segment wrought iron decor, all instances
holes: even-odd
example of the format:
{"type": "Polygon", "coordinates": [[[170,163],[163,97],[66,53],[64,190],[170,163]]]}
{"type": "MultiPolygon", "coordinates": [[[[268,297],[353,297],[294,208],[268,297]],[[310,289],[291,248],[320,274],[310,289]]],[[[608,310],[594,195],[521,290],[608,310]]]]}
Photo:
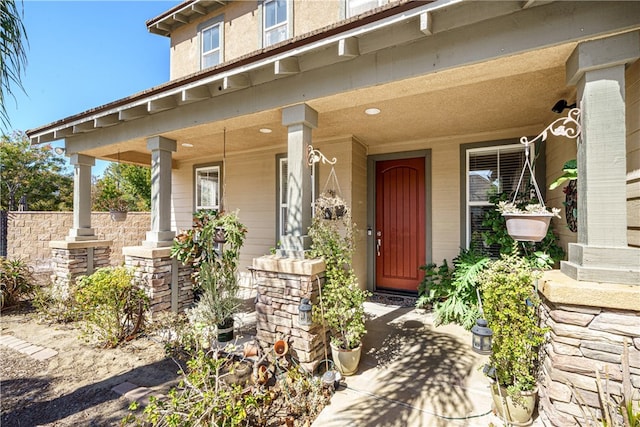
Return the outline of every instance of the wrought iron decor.
{"type": "Polygon", "coordinates": [[[331,161],[322,153],[318,150],[313,148],[313,146],[309,144],[307,148],[307,162],[308,166],[312,166],[316,163],[321,162],[325,164],[335,165],[338,160],[334,157],[331,161]]]}

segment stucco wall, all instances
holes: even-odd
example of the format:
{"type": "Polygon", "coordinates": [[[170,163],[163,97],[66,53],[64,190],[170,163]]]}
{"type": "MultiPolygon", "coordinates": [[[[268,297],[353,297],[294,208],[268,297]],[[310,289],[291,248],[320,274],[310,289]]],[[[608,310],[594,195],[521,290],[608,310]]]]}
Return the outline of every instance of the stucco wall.
{"type": "MultiPolygon", "coordinates": [[[[73,224],[73,212],[28,212],[11,212],[9,216],[7,239],[7,257],[12,258],[22,258],[38,269],[46,269],[50,268],[51,251],[48,241],[57,240],[64,240],[73,224]]],[[[91,217],[92,225],[99,240],[113,240],[113,245],[111,249],[111,265],[120,265],[125,261],[121,251],[124,246],[135,246],[140,245],[150,227],[150,214],[146,212],[130,212],[125,222],[112,222],[108,212],[93,212],[91,217]]]]}
{"type": "MultiPolygon", "coordinates": [[[[223,58],[223,62],[232,61],[249,53],[262,49],[262,12],[257,1],[232,2],[226,7],[220,9],[174,31],[171,37],[171,52],[170,79],[176,79],[200,70],[200,43],[198,29],[198,25],[218,16],[224,15],[223,58]]],[[[340,0],[327,0],[325,1],[292,1],[293,7],[292,17],[293,27],[293,37],[324,27],[341,19],[341,14],[344,9],[340,0]]]]}

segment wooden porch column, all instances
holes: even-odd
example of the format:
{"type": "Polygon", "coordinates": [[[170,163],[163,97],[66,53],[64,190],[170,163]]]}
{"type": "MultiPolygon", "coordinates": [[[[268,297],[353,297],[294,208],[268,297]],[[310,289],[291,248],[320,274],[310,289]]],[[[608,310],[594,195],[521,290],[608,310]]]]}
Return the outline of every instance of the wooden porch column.
{"type": "Polygon", "coordinates": [[[69,231],[69,235],[64,239],[68,242],[94,240],[96,239],[94,230],[91,226],[91,170],[93,165],[95,165],[95,157],[75,153],[70,156],[70,162],[74,167],[73,213],[73,227],[69,231]]]}
{"type": "Polygon", "coordinates": [[[312,214],[311,210],[312,202],[311,168],[307,163],[307,146],[311,144],[311,133],[313,128],[317,127],[318,113],[306,104],[300,104],[282,109],[282,124],[288,127],[288,196],[287,234],[281,238],[283,255],[294,258],[304,258],[304,250],[309,248],[309,239],[306,232],[311,224],[312,214]]]}
{"type": "Polygon", "coordinates": [[[142,242],[145,247],[155,248],[171,246],[176,233],[170,229],[171,206],[171,180],[172,152],[176,151],[177,147],[176,141],[160,136],[156,136],[147,139],[147,148],[152,152],[151,179],[151,231],[146,233],[146,240],[142,242]]]}
{"type": "Polygon", "coordinates": [[[578,147],[578,242],[569,246],[568,262],[562,262],[561,271],[572,278],[581,281],[633,284],[640,284],[640,250],[628,247],[627,236],[626,171],[625,82],[625,65],[640,58],[640,32],[636,31],[608,38],[585,42],[578,45],[567,62],[567,84],[577,84],[578,102],[581,109],[582,132],[578,147]]]}

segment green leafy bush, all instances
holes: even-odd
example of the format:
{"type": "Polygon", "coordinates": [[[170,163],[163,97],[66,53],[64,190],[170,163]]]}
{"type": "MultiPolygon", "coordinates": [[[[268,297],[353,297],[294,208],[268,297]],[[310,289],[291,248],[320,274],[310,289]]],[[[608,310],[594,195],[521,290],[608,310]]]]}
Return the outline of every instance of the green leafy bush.
{"type": "Polygon", "coordinates": [[[34,294],[36,286],[32,268],[23,261],[19,259],[12,260],[2,257],[0,260],[0,309],[17,304],[20,300],[26,297],[30,297],[34,294]]]}
{"type": "MultiPolygon", "coordinates": [[[[192,426],[223,426],[228,427],[246,425],[264,425],[259,423],[262,407],[268,403],[269,395],[256,388],[246,391],[239,384],[229,384],[223,380],[230,371],[224,367],[230,362],[226,357],[221,357],[217,351],[210,354],[200,351],[195,357],[187,362],[187,371],[178,387],[171,389],[166,398],[161,399],[154,397],[150,397],[150,403],[138,417],[132,414],[124,419],[125,423],[140,425],[187,427],[192,426]]],[[[135,404],[132,409],[137,409],[135,404]]]]}
{"type": "Polygon", "coordinates": [[[520,256],[515,251],[511,254],[503,254],[500,259],[492,261],[480,274],[478,278],[483,294],[483,309],[488,325],[493,330],[492,350],[490,361],[491,367],[495,368],[495,377],[500,385],[507,387],[510,396],[517,398],[519,392],[533,390],[536,385],[537,374],[539,367],[539,348],[544,342],[545,329],[539,325],[538,310],[540,300],[534,285],[534,281],[538,274],[533,268],[530,261],[520,256]]]}
{"type": "MultiPolygon", "coordinates": [[[[313,315],[316,322],[324,322],[330,329],[332,343],[339,348],[348,349],[356,349],[361,343],[362,338],[366,332],[364,303],[369,295],[368,291],[363,290],[359,287],[352,265],[352,259],[355,243],[353,238],[355,225],[351,222],[350,209],[341,209],[341,216],[335,216],[335,209],[332,215],[327,215],[330,219],[325,219],[327,204],[317,203],[314,218],[308,232],[312,242],[309,254],[310,258],[322,258],[326,265],[325,280],[320,299],[320,304],[314,304],[313,315]]],[[[345,206],[345,202],[333,195],[333,206],[338,205],[345,206]]]]}
{"type": "Polygon", "coordinates": [[[99,269],[89,276],[82,276],[77,281],[78,287],[75,298],[82,320],[82,328],[86,337],[96,339],[107,347],[114,347],[123,341],[132,339],[143,329],[145,313],[148,307],[149,300],[143,289],[137,285],[133,271],[125,267],[108,267],[99,269]]]}
{"type": "Polygon", "coordinates": [[[446,260],[439,266],[433,263],[420,267],[426,272],[418,290],[419,295],[416,306],[421,309],[431,304],[434,315],[434,325],[453,323],[461,325],[467,330],[471,329],[480,315],[476,288],[478,275],[489,263],[489,258],[473,250],[464,250],[453,260],[453,268],[450,268],[446,260]]]}

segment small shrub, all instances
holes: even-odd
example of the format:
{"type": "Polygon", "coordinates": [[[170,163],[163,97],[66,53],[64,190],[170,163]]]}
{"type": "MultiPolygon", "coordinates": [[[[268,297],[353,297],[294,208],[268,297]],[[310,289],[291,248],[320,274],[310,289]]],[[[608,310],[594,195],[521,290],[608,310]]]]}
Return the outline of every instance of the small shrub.
{"type": "Polygon", "coordinates": [[[137,286],[133,272],[125,267],[106,267],[98,270],[89,276],[83,276],[78,279],[78,288],[75,299],[82,317],[82,328],[86,337],[95,338],[107,347],[114,347],[123,341],[134,338],[143,328],[145,310],[148,308],[148,298],[143,289],[137,286]]]}
{"type": "Polygon", "coordinates": [[[37,288],[32,302],[38,313],[41,320],[58,323],[66,323],[79,320],[80,315],[75,298],[76,286],[72,284],[63,287],[56,283],[49,286],[37,288]]]}
{"type": "Polygon", "coordinates": [[[2,257],[0,260],[0,309],[17,304],[20,300],[26,297],[31,297],[35,291],[35,281],[32,268],[23,261],[19,259],[12,260],[2,257]]]}
{"type": "Polygon", "coordinates": [[[229,384],[222,380],[230,372],[224,367],[230,361],[225,357],[221,357],[217,351],[210,354],[200,351],[194,358],[187,362],[188,371],[177,388],[171,389],[167,397],[162,399],[151,397],[149,405],[137,416],[131,414],[122,422],[138,425],[189,427],[190,426],[219,426],[264,425],[261,414],[262,408],[268,403],[269,395],[257,389],[245,390],[239,385],[229,384]]]}
{"type": "Polygon", "coordinates": [[[449,268],[446,259],[441,266],[430,264],[421,267],[426,273],[418,288],[419,296],[416,305],[419,309],[431,304],[434,315],[434,322],[436,326],[441,324],[456,323],[468,330],[474,326],[480,315],[477,293],[477,281],[479,273],[489,264],[489,258],[473,250],[464,250],[453,260],[453,269],[449,268]]]}

